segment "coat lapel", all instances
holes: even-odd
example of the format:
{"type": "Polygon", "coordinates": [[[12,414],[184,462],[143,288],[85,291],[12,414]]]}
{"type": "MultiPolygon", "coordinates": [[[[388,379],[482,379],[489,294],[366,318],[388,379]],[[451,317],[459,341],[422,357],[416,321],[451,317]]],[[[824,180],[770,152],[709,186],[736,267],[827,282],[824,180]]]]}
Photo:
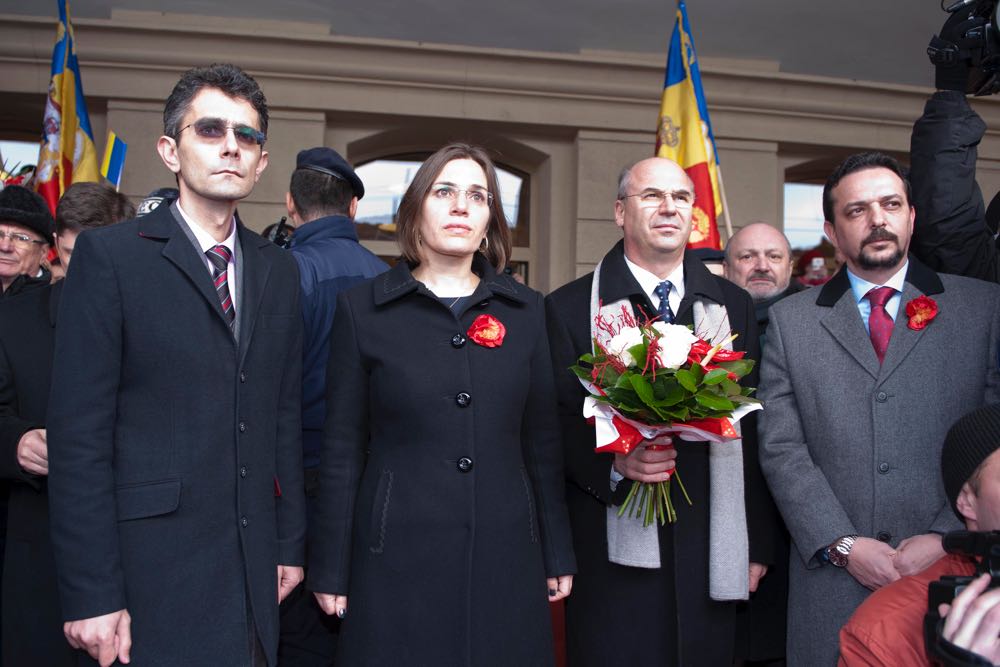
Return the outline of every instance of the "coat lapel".
{"type": "Polygon", "coordinates": [[[909,319],[906,313],[906,305],[915,298],[923,294],[928,295],[940,294],[944,289],[939,277],[931,270],[911,257],[906,279],[892,333],[881,370],[880,381],[888,378],[891,374],[904,360],[924,334],[924,330],[913,330],[908,325],[909,319]]]}
{"type": "Polygon", "coordinates": [[[869,336],[864,326],[847,276],[846,267],[842,267],[835,276],[818,290],[817,305],[832,309],[821,316],[821,324],[833,337],[855,360],[863,368],[874,378],[878,378],[880,366],[869,336]]]}
{"type": "Polygon", "coordinates": [[[243,266],[237,269],[241,274],[241,286],[242,292],[239,298],[240,302],[237,315],[240,319],[240,362],[242,366],[252,336],[271,268],[271,261],[262,253],[261,248],[267,246],[270,242],[262,237],[246,229],[242,224],[238,223],[238,239],[242,249],[243,266]]]}

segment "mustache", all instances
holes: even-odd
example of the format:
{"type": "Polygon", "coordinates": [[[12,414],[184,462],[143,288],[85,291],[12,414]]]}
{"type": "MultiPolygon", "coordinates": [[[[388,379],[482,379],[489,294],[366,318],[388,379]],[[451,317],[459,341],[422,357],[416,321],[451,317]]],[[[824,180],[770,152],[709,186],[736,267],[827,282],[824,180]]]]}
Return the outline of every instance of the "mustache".
{"type": "Polygon", "coordinates": [[[777,284],[774,276],[766,272],[754,271],[748,276],[748,280],[765,280],[774,284],[777,284]]]}
{"type": "Polygon", "coordinates": [[[891,241],[898,244],[898,236],[884,228],[880,227],[875,229],[863,240],[861,245],[864,246],[873,243],[883,241],[891,241]]]}

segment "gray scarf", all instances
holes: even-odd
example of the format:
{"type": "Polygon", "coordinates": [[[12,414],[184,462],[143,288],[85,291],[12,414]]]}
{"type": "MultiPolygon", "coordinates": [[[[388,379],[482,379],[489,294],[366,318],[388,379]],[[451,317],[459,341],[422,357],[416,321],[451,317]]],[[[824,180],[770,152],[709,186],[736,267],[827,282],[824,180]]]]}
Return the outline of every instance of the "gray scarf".
{"type": "MultiPolygon", "coordinates": [[[[749,551],[744,492],[742,439],[709,444],[710,480],[709,516],[710,522],[709,557],[709,592],[711,599],[720,601],[749,599],[749,551]]],[[[610,561],[621,565],[657,569],[661,566],[657,522],[644,528],[642,517],[618,516],[619,507],[609,506],[606,510],[608,548],[610,561]]],[[[723,305],[697,300],[693,305],[695,332],[709,343],[716,344],[729,335],[731,330],[727,312],[723,305]]],[[[600,336],[595,324],[599,312],[619,313],[623,304],[631,308],[631,302],[626,298],[611,304],[599,304],[601,263],[594,270],[591,293],[590,320],[592,338],[600,336]]],[[[691,502],[705,501],[694,497],[691,502]]],[[[725,348],[732,349],[731,342],[725,348]]],[[[741,425],[735,423],[738,432],[741,425]]]]}

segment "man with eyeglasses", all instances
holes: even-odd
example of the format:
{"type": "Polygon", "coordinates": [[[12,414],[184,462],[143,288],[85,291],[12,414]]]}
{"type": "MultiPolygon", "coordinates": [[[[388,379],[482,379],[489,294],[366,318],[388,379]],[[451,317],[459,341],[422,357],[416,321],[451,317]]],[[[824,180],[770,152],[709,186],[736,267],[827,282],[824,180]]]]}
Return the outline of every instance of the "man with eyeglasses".
{"type": "MultiPolygon", "coordinates": [[[[710,454],[719,446],[678,440],[649,442],[627,455],[594,454],[594,427],[583,418],[584,388],[568,369],[581,354],[591,352],[595,314],[629,309],[641,321],[648,317],[691,326],[707,337],[737,333],[734,348],[760,358],[752,300],[744,290],[711,273],[693,254],[684,252],[692,229],[694,183],[680,166],[667,159],[651,157],[622,171],[614,208],[616,223],[625,235],[591,273],[553,292],[547,299],[548,325],[567,463],[567,496],[578,563],[573,593],[566,604],[568,663],[575,666],[642,665],[726,665],[734,663],[736,601],[748,598],[771,560],[773,517],[757,510],[766,493],[757,463],[755,419],[742,420],[743,445],[727,448],[725,458],[710,454]],[[633,482],[664,482],[677,466],[693,502],[690,507],[673,484],[677,522],[644,527],[641,519],[617,516],[633,482]]],[[[744,379],[748,386],[756,386],[756,371],[744,379]]]]}
{"type": "Polygon", "coordinates": [[[132,221],[79,235],[60,310],[48,428],[51,525],[67,640],[104,666],[116,661],[165,666],[276,665],[279,603],[303,578],[305,520],[300,438],[301,326],[297,271],[293,257],[243,226],[234,214],[238,202],[249,195],[266,165],[267,104],[256,81],[234,65],[214,65],[185,72],[164,105],[164,133],[156,143],[161,160],[177,178],[179,200],[132,221]]]}
{"type": "MultiPolygon", "coordinates": [[[[359,243],[354,221],[359,201],[365,194],[364,184],[349,163],[336,151],[326,146],[299,151],[286,196],[286,208],[296,230],[291,243],[291,251],[300,269],[302,316],[304,322],[302,396],[302,439],[308,514],[312,518],[318,491],[320,453],[326,413],[327,363],[329,356],[329,337],[336,309],[337,296],[341,291],[386,271],[387,265],[359,243]]],[[[341,619],[322,611],[312,594],[300,587],[281,605],[281,635],[279,655],[283,667],[327,666],[333,662],[341,619]]]]}
{"type": "Polygon", "coordinates": [[[0,297],[9,297],[31,288],[49,284],[49,273],[41,264],[52,241],[53,219],[46,203],[38,194],[20,186],[12,185],[0,190],[0,297]]]}

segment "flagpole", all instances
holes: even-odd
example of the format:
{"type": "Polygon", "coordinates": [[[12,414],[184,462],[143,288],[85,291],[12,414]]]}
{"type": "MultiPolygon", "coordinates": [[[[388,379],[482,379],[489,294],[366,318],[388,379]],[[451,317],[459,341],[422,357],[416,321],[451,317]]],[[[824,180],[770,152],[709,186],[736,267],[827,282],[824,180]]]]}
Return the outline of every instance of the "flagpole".
{"type": "Polygon", "coordinates": [[[730,208],[728,204],[721,166],[717,161],[716,171],[720,192],[720,197],[723,207],[727,237],[727,242],[733,235],[733,230],[731,221],[730,208]]]}

